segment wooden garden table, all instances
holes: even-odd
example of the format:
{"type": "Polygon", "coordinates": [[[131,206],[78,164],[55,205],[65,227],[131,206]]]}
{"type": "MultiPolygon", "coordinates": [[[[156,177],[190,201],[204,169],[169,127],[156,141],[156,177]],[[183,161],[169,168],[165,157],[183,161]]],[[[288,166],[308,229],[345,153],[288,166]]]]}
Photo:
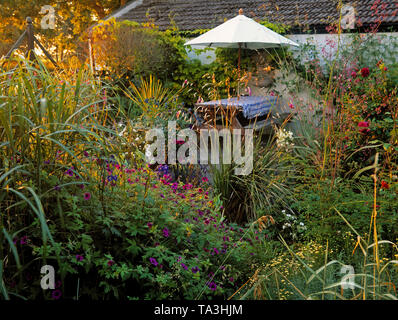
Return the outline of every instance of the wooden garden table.
{"type": "Polygon", "coordinates": [[[279,105],[279,100],[277,96],[242,96],[238,99],[237,97],[210,101],[195,104],[195,113],[199,119],[196,124],[196,129],[221,129],[225,128],[238,129],[252,129],[257,130],[271,123],[270,115],[272,110],[275,110],[279,105]],[[259,120],[258,118],[263,118],[267,118],[259,120]],[[242,122],[249,122],[246,124],[240,122],[242,122]]]}

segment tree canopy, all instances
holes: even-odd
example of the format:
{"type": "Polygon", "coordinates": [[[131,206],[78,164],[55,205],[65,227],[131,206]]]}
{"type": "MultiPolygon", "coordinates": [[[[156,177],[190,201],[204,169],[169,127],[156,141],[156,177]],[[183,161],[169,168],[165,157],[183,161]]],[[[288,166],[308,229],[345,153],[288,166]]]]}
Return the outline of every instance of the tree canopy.
{"type": "Polygon", "coordinates": [[[77,1],[57,0],[37,0],[33,1],[19,0],[2,0],[0,3],[0,57],[7,52],[22,33],[26,26],[26,17],[31,16],[35,29],[35,33],[39,35],[47,47],[55,48],[56,59],[62,59],[65,51],[75,48],[77,39],[90,25],[103,18],[126,3],[126,0],[81,0],[77,1]],[[49,5],[54,8],[55,18],[55,29],[41,29],[41,21],[46,15],[42,10],[43,7],[49,5]]]}

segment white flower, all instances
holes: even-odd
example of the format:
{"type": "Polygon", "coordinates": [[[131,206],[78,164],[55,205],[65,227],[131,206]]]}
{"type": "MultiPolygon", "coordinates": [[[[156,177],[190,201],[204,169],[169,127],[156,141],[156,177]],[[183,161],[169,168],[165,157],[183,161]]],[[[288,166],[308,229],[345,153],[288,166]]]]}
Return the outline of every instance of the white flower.
{"type": "Polygon", "coordinates": [[[292,142],[293,137],[293,133],[291,131],[287,131],[283,128],[281,128],[276,132],[277,140],[277,146],[281,148],[284,148],[289,149],[289,148],[294,146],[294,144],[292,142]]]}

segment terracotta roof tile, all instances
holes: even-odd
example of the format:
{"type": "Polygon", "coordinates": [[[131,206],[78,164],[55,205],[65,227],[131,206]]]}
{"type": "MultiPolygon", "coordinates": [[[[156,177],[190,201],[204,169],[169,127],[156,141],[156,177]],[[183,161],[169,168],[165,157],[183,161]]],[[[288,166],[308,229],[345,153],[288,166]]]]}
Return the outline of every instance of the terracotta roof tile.
{"type": "MultiPolygon", "coordinates": [[[[243,9],[246,16],[259,20],[266,20],[283,23],[292,26],[305,26],[326,25],[332,21],[338,19],[339,15],[337,8],[339,0],[220,0],[144,0],[142,5],[136,7],[119,18],[119,20],[130,20],[141,22],[152,21],[162,29],[170,27],[172,18],[181,30],[209,29],[237,15],[239,8],[243,9]]],[[[356,9],[356,17],[364,24],[371,24],[377,21],[377,17],[382,17],[383,23],[389,23],[398,24],[398,0],[353,0],[344,2],[350,4],[356,9]]]]}

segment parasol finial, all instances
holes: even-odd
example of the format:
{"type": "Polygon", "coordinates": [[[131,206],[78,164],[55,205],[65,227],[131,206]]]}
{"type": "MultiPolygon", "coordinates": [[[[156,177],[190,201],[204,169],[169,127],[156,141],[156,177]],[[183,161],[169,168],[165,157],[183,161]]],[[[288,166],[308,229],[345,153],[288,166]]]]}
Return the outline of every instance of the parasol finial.
{"type": "Polygon", "coordinates": [[[243,9],[241,7],[239,10],[239,15],[243,15],[243,9]]]}

